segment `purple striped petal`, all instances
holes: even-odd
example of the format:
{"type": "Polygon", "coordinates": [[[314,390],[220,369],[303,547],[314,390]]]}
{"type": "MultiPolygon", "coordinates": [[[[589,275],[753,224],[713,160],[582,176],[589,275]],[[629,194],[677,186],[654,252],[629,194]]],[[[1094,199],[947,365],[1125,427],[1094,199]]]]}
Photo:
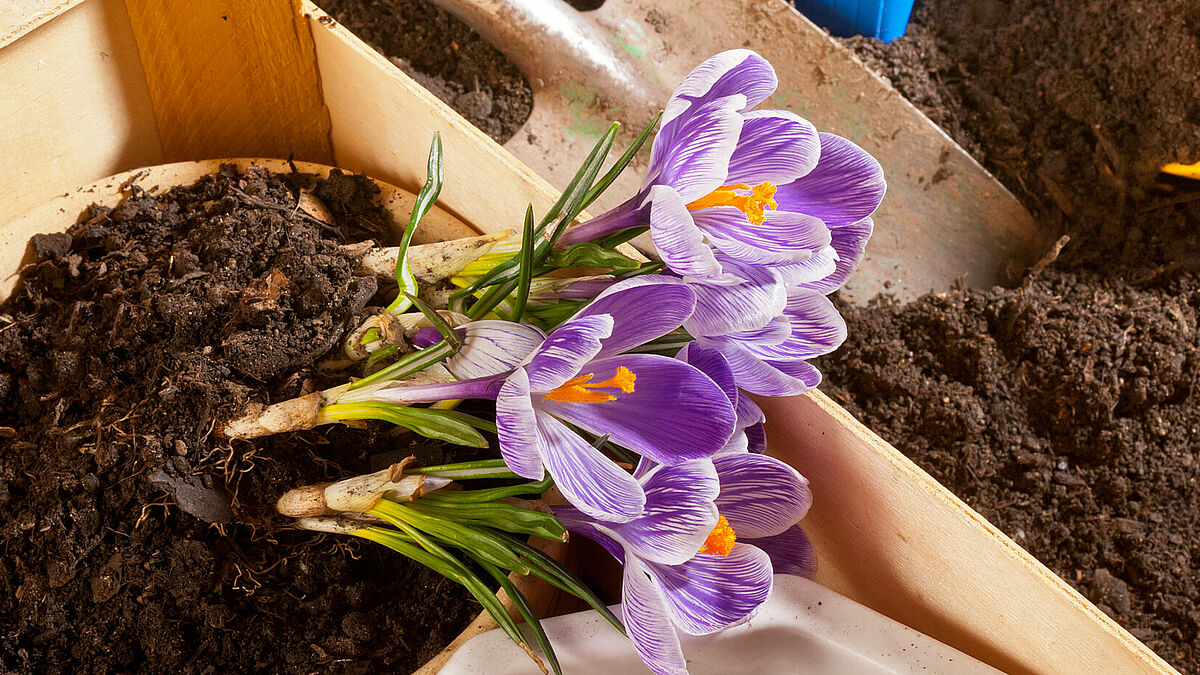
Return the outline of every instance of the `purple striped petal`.
{"type": "Polygon", "coordinates": [[[674,271],[680,274],[697,278],[714,278],[722,275],[722,270],[712,250],[704,241],[704,234],[696,225],[682,197],[669,186],[653,186],[649,192],[651,237],[662,260],[674,271]]]}
{"type": "Polygon", "coordinates": [[[536,415],[540,453],[542,460],[559,490],[569,502],[583,513],[603,521],[626,522],[639,517],[644,511],[646,496],[638,481],[574,432],[553,417],[538,411],[536,415]]]}
{"type": "Polygon", "coordinates": [[[733,405],[738,405],[739,395],[731,370],[725,358],[717,350],[705,348],[693,342],[687,344],[676,354],[676,358],[689,364],[698,369],[718,385],[733,405]]]}
{"type": "Polygon", "coordinates": [[[603,314],[611,315],[613,322],[611,335],[603,340],[596,358],[622,353],[662,336],[680,327],[692,313],[696,302],[694,291],[681,280],[673,277],[651,275],[624,280],[610,287],[577,314],[575,318],[603,314]]]}
{"type": "Polygon", "coordinates": [[[775,196],[781,210],[805,213],[821,218],[831,229],[856,223],[871,215],[879,205],[887,188],[880,165],[872,156],[847,139],[832,134],[820,133],[821,151],[818,164],[810,173],[789,184],[779,186],[775,196]]]}
{"type": "Polygon", "coordinates": [[[792,332],[791,323],[788,317],[781,314],[761,328],[731,332],[725,336],[743,345],[774,345],[783,343],[790,337],[792,332]]]}
{"type": "Polygon", "coordinates": [[[621,365],[635,373],[635,390],[631,393],[618,393],[615,400],[598,403],[566,403],[554,401],[537,401],[535,406],[597,435],[608,433],[614,442],[662,464],[675,465],[687,460],[709,457],[719,450],[733,432],[735,417],[732,406],[718,385],[694,367],[675,359],[651,354],[627,354],[594,361],[585,369],[594,374],[594,381],[603,381],[613,376],[621,365]]]}
{"type": "Polygon", "coordinates": [[[767,447],[767,442],[764,424],[760,423],[747,427],[744,431],[747,438],[747,450],[751,452],[760,453],[765,451],[767,447]]]}
{"type": "Polygon", "coordinates": [[[465,334],[462,345],[457,352],[446,360],[445,365],[456,378],[465,379],[493,376],[512,371],[536,350],[546,338],[546,334],[535,326],[499,320],[483,320],[467,323],[458,329],[465,334]]]}
{"type": "Polygon", "coordinates": [[[729,171],[724,184],[758,184],[766,181],[778,185],[790,183],[812,171],[817,164],[820,153],[820,143],[817,132],[811,123],[791,112],[783,110],[763,110],[746,113],[736,148],[729,162],[729,171]]]}
{"type": "Polygon", "coordinates": [[[665,109],[662,122],[664,127],[682,114],[705,102],[736,94],[744,95],[746,99],[744,110],[754,107],[771,95],[777,87],[778,82],[771,64],[752,50],[736,49],[716,54],[699,65],[679,84],[665,109]]]}
{"type": "Polygon", "coordinates": [[[800,525],[795,525],[784,532],[773,537],[758,539],[748,539],[743,542],[760,549],[769,555],[775,574],[789,574],[811,579],[815,576],[817,561],[815,549],[809,538],[800,525]]]}
{"type": "Polygon", "coordinates": [[[812,499],[807,480],[792,467],[774,458],[763,455],[746,453],[738,455],[723,455],[713,459],[720,481],[720,494],[716,499],[717,507],[739,538],[760,538],[778,535],[797,523],[808,512],[812,499]]]}
{"type": "Polygon", "coordinates": [[[836,264],[833,270],[821,278],[810,281],[796,281],[801,287],[826,295],[840,288],[851,274],[857,270],[865,255],[865,248],[873,230],[873,220],[868,217],[859,222],[834,229],[832,233],[832,247],[836,253],[836,264]]]}
{"type": "Polygon", "coordinates": [[[743,123],[739,110],[745,107],[745,98],[739,94],[705,102],[696,107],[695,111],[673,124],[663,126],[653,144],[649,169],[645,180],[647,184],[668,186],[676,190],[687,203],[708,194],[722,185],[743,123]]]}
{"type": "Polygon", "coordinates": [[[686,675],[688,671],[677,634],[672,624],[667,605],[658,588],[647,575],[645,566],[633,557],[626,559],[623,579],[622,600],[622,619],[630,639],[643,661],[655,675],[686,675]]]}
{"type": "Polygon", "coordinates": [[[787,304],[787,289],[772,274],[759,274],[759,279],[749,279],[736,283],[708,283],[700,280],[692,281],[689,285],[695,293],[696,302],[694,311],[683,326],[692,335],[719,335],[742,330],[760,329],[782,313],[787,304]]]}
{"type": "Polygon", "coordinates": [[[744,346],[726,336],[710,338],[699,337],[695,340],[703,346],[718,349],[727,358],[739,388],[749,392],[766,396],[789,396],[802,394],[815,388],[820,383],[820,375],[816,368],[804,361],[797,361],[793,364],[788,364],[790,372],[786,372],[775,364],[766,362],[751,352],[744,346]]]}
{"type": "Polygon", "coordinates": [[[831,243],[831,233],[824,222],[813,216],[801,213],[769,210],[764,213],[764,221],[758,225],[751,224],[740,210],[733,207],[712,207],[692,211],[693,222],[708,238],[712,245],[730,257],[758,264],[788,264],[808,260],[831,243]]]}
{"type": "Polygon", "coordinates": [[[772,586],[772,566],[768,555],[754,546],[735,544],[729,556],[698,554],[686,563],[672,566],[649,563],[645,564],[660,590],[672,620],[684,632],[694,635],[710,634],[745,620],[769,598],[772,586]]]}
{"type": "MultiPolygon", "coordinates": [[[[834,273],[837,269],[839,255],[834,246],[830,245],[821,249],[808,259],[800,262],[783,265],[772,265],[770,269],[782,282],[789,286],[808,284],[817,282],[834,273]]],[[[836,240],[836,236],[831,231],[831,241],[836,240]]],[[[840,231],[848,228],[839,228],[840,231]]]]}
{"type": "Polygon", "coordinates": [[[764,360],[785,361],[810,358],[832,352],[846,339],[847,331],[845,322],[833,304],[826,296],[816,292],[800,289],[790,291],[784,315],[788,317],[791,329],[789,337],[783,342],[776,344],[749,343],[743,340],[749,350],[764,360]]]}
{"type": "Polygon", "coordinates": [[[764,423],[766,419],[765,415],[749,395],[739,392],[735,407],[737,419],[736,425],[740,428],[746,428],[764,423]]]}
{"type": "Polygon", "coordinates": [[[640,481],[646,494],[645,509],[641,517],[627,523],[607,525],[628,553],[647,561],[670,565],[682,563],[695,556],[718,521],[718,507],[713,504],[721,487],[712,461],[698,460],[671,467],[660,466],[640,481]]]}
{"type": "Polygon", "coordinates": [[[551,334],[534,353],[524,368],[528,374],[531,391],[547,392],[560,386],[578,374],[583,366],[595,357],[601,348],[602,340],[612,333],[613,319],[605,314],[569,320],[551,334]]]}
{"type": "Polygon", "coordinates": [[[497,433],[502,456],[509,469],[521,476],[535,480],[544,479],[544,468],[538,448],[538,435],[537,422],[530,395],[528,378],[524,370],[517,370],[503,383],[496,401],[496,415],[497,433]]]}
{"type": "Polygon", "coordinates": [[[420,326],[409,339],[412,346],[418,349],[422,349],[442,341],[443,337],[440,331],[435,326],[420,326]]]}

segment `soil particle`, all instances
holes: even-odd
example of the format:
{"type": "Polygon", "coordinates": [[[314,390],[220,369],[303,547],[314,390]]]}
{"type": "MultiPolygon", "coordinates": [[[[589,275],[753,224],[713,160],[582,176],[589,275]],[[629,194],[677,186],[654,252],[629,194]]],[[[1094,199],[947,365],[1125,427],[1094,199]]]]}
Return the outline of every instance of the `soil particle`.
{"type": "Polygon", "coordinates": [[[337,20],[500,144],[512,137],[528,118],[532,109],[532,93],[527,81],[511,62],[464,23],[444,10],[422,0],[323,0],[319,5],[337,20]]]}
{"type": "Polygon", "coordinates": [[[457,585],[377,546],[290,530],[272,505],[285,489],[371,470],[373,456],[400,451],[439,461],[454,453],[436,444],[414,445],[410,436],[383,424],[357,430],[339,426],[230,445],[211,431],[249,401],[274,402],[332,382],[312,365],[344,335],[376,291],[376,280],[359,276],[340,243],[362,241],[391,226],[366,178],[335,174],[330,181],[230,169],[157,197],[131,185],[126,199],[114,209],[93,207],[65,234],[33,237],[37,261],[25,269],[18,289],[0,311],[0,431],[0,500],[0,672],[279,672],[411,670],[435,654],[479,609],[457,585]],[[324,224],[296,209],[301,188],[320,194],[337,222],[324,224]]]}

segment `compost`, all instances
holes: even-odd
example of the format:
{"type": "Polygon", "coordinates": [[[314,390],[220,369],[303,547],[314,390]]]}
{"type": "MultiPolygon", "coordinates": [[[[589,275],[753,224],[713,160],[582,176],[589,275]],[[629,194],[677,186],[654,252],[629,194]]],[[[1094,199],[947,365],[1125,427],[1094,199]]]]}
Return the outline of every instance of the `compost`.
{"type": "Polygon", "coordinates": [[[1200,160],[1200,6],[1188,0],[1145,4],[1103,0],[1087,3],[1041,0],[959,2],[919,1],[908,37],[887,45],[856,37],[848,45],[997,175],[1050,232],[1071,236],[1059,259],[1015,289],[963,290],[927,295],[905,305],[881,296],[865,307],[842,307],[849,324],[850,341],[819,364],[826,375],[825,390],[1180,670],[1200,673],[1200,511],[1196,489],[1200,468],[1200,337],[1197,333],[1200,304],[1200,185],[1157,175],[1166,162],[1200,160]]]}
{"type": "Polygon", "coordinates": [[[289,530],[272,505],[289,488],[373,470],[411,453],[427,464],[448,460],[444,448],[382,425],[360,430],[337,426],[233,445],[214,432],[214,425],[238,412],[247,401],[276,401],[330,384],[315,365],[342,337],[377,291],[376,279],[358,276],[339,244],[379,237],[391,227],[370,180],[334,172],[327,180],[226,167],[221,173],[155,197],[132,183],[118,208],[93,207],[66,233],[34,236],[35,261],[24,269],[20,286],[0,311],[0,503],[0,670],[7,672],[363,672],[384,668],[407,673],[439,651],[480,609],[459,586],[376,546],[289,530]],[[309,190],[331,208],[336,224],[320,222],[297,207],[300,189],[309,190]]]}
{"type": "Polygon", "coordinates": [[[533,101],[530,86],[518,69],[497,50],[461,21],[438,7],[422,0],[321,0],[320,6],[339,22],[365,41],[476,126],[500,143],[508,141],[530,116],[533,101]]]}

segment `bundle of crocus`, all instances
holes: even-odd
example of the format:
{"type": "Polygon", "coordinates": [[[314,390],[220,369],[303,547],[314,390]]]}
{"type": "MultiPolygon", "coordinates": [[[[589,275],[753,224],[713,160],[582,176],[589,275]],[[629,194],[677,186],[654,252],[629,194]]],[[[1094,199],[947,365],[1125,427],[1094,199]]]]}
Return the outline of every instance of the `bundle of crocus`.
{"type": "MultiPolygon", "coordinates": [[[[627,164],[651,132],[649,127],[605,175],[599,174],[616,130],[603,137],[558,202],[537,224],[529,210],[521,237],[495,242],[444,275],[453,286],[440,294],[418,287],[403,244],[396,257],[397,300],[353,339],[372,346],[366,376],[300,399],[259,408],[225,426],[226,436],[240,438],[365,418],[389,421],[434,438],[485,448],[491,445],[481,432],[494,434],[500,457],[460,465],[416,468],[407,464],[328,486],[309,486],[285,495],[279,510],[309,529],[360,535],[390,547],[466,585],[519,644],[534,653],[463,557],[477,563],[515,598],[553,669],[558,669],[551,644],[505,571],[535,575],[608,611],[576,578],[512,534],[564,539],[568,531],[596,540],[624,566],[621,623],[644,662],[656,673],[687,672],[676,631],[704,635],[744,622],[768,599],[774,573],[813,575],[815,562],[811,545],[798,524],[812,502],[806,480],[790,467],[765,455],[764,417],[748,394],[790,396],[815,388],[821,376],[807,359],[830,352],[845,339],[845,325],[827,298],[859,266],[885,186],[879,164],[849,140],[822,133],[789,111],[753,109],[774,91],[777,79],[769,63],[751,51],[735,50],[713,56],[684,79],[664,109],[641,190],[624,204],[580,225],[573,222],[627,164]],[[640,260],[623,243],[648,229],[660,260],[640,260]],[[494,421],[452,410],[463,399],[494,400],[494,421]],[[479,477],[533,481],[465,491],[459,482],[479,477]],[[512,499],[540,496],[552,509],[512,499]],[[589,266],[588,277],[571,273],[579,265],[589,266]]],[[[436,196],[441,178],[440,147],[435,138],[426,188],[418,198],[405,243],[436,196]]]]}

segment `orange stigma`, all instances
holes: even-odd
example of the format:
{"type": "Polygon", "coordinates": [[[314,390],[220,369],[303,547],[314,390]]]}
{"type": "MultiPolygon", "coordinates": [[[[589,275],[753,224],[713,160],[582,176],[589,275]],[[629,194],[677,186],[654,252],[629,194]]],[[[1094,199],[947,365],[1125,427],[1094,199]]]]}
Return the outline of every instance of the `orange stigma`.
{"type": "Polygon", "coordinates": [[[704,554],[728,556],[736,541],[736,533],[722,514],[717,523],[698,552],[704,554]]]}
{"type": "Polygon", "coordinates": [[[778,206],[776,201],[773,197],[777,189],[775,185],[769,182],[764,182],[752,187],[746,184],[736,184],[723,186],[703,197],[694,201],[686,206],[690,210],[721,206],[732,206],[742,211],[750,224],[761,225],[765,218],[765,209],[769,208],[773,210],[778,206]],[[749,190],[750,194],[739,194],[738,190],[744,191],[749,190]]]}
{"type": "Polygon", "coordinates": [[[546,394],[542,400],[575,403],[595,403],[616,400],[617,396],[595,390],[602,388],[615,388],[624,393],[634,393],[636,375],[626,367],[620,366],[614,376],[604,381],[592,383],[593,373],[575,377],[546,394]]]}

